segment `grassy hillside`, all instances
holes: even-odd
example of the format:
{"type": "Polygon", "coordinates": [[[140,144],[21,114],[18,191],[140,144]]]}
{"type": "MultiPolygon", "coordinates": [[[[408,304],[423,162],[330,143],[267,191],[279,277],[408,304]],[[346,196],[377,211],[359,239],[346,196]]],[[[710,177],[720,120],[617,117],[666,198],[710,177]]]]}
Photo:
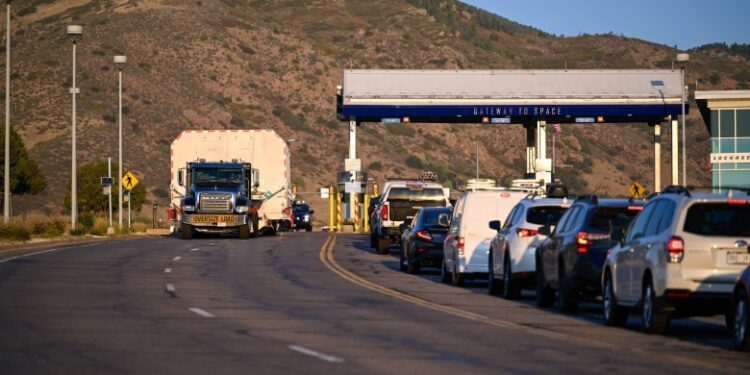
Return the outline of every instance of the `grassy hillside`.
{"type": "MultiPolygon", "coordinates": [[[[65,24],[84,24],[84,38],[79,45],[79,164],[116,156],[116,70],[111,56],[125,53],[130,61],[124,72],[125,167],[136,171],[156,202],[167,204],[169,144],[184,129],[272,129],[291,139],[293,178],[307,192],[335,181],[335,171],[342,169],[346,151],[347,125],[335,120],[335,90],[344,68],[499,68],[666,68],[677,51],[667,46],[615,35],[587,35],[561,38],[508,20],[452,0],[251,0],[107,0],[36,0],[14,5],[12,88],[12,120],[51,182],[43,199],[17,199],[16,208],[43,205],[47,211],[60,211],[70,172],[70,112],[71,46],[65,35],[65,24]]],[[[480,142],[481,175],[507,181],[522,174],[524,165],[524,133],[521,126],[435,125],[397,125],[365,124],[360,131],[359,155],[376,179],[394,175],[415,175],[420,168],[438,169],[448,185],[474,175],[474,139],[480,142]]],[[[636,125],[566,126],[557,141],[559,160],[574,167],[562,169],[564,179],[578,188],[616,195],[624,194],[624,185],[636,179],[652,187],[650,128],[636,125]]],[[[750,84],[748,58],[743,49],[709,47],[693,50],[687,80],[703,89],[747,88],[750,84]]],[[[689,183],[706,186],[710,178],[708,133],[695,110],[689,118],[689,183]]],[[[662,142],[669,153],[669,131],[662,142]]]]}

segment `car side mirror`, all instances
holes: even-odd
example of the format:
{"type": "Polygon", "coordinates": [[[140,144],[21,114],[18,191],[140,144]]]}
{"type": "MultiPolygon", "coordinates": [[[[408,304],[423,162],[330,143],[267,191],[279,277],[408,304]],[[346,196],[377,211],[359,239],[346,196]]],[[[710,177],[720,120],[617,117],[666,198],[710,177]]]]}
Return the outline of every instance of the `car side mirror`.
{"type": "Polygon", "coordinates": [[[438,218],[438,224],[443,227],[450,227],[450,218],[448,214],[442,213],[444,214],[440,214],[438,218]]]}
{"type": "Polygon", "coordinates": [[[538,233],[545,236],[550,236],[552,230],[551,226],[546,225],[544,226],[543,226],[538,229],[538,233]]]}
{"type": "Polygon", "coordinates": [[[496,231],[500,231],[501,225],[501,221],[499,220],[494,220],[489,222],[489,228],[494,230],[496,231]]]}
{"type": "Polygon", "coordinates": [[[404,226],[407,227],[411,225],[413,221],[413,219],[411,218],[406,218],[403,223],[404,226]]]}
{"type": "Polygon", "coordinates": [[[310,213],[311,215],[315,213],[315,211],[314,210],[310,210],[310,213]]]}
{"type": "Polygon", "coordinates": [[[614,241],[618,242],[622,244],[624,243],[625,237],[624,230],[621,228],[614,228],[611,233],[610,236],[611,240],[614,241]]]}

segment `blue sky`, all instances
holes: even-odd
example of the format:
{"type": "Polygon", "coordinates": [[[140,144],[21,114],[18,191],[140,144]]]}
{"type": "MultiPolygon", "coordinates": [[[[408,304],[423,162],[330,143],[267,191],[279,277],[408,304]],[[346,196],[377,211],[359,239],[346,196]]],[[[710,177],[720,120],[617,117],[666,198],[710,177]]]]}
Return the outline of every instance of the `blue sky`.
{"type": "Polygon", "coordinates": [[[580,33],[606,33],[611,31],[615,33],[686,49],[713,42],[740,43],[750,43],[750,0],[545,0],[460,0],[466,3],[485,9],[517,22],[559,35],[574,36],[580,33]]]}

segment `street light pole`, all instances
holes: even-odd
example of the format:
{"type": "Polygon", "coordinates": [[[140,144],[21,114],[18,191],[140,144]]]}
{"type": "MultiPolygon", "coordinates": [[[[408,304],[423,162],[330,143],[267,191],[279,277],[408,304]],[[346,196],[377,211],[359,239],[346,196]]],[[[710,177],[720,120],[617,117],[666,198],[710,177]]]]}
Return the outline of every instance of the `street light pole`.
{"type": "Polygon", "coordinates": [[[118,175],[116,180],[119,185],[118,192],[118,200],[119,204],[118,213],[118,218],[119,228],[122,229],[123,221],[123,188],[120,180],[123,175],[123,164],[122,157],[123,153],[122,138],[122,71],[127,61],[127,57],[123,55],[114,56],[114,62],[118,67],[118,146],[118,175]]]}
{"type": "Polygon", "coordinates": [[[475,140],[476,162],[476,179],[479,179],[479,153],[478,142],[479,141],[475,140]]]}
{"type": "Polygon", "coordinates": [[[4,191],[3,200],[4,222],[8,224],[10,217],[10,78],[11,34],[11,27],[10,23],[11,19],[11,0],[6,0],[6,74],[5,101],[5,137],[4,160],[4,191]]]}
{"type": "Polygon", "coordinates": [[[72,162],[71,205],[71,229],[76,229],[78,212],[77,205],[77,187],[76,152],[76,96],[78,90],[76,86],[76,52],[77,42],[81,39],[83,27],[79,25],[69,25],[67,28],[67,33],[71,39],[73,44],[73,62],[72,83],[72,87],[70,91],[72,95],[72,162]]]}

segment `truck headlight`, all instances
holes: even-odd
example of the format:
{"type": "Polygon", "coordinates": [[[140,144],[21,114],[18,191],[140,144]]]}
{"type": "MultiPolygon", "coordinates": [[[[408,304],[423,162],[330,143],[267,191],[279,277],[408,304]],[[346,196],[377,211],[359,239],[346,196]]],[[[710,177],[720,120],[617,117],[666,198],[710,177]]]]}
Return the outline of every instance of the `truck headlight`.
{"type": "Polygon", "coordinates": [[[304,215],[304,221],[309,221],[310,219],[310,215],[304,215]]]}
{"type": "Polygon", "coordinates": [[[235,209],[237,213],[247,213],[248,211],[248,206],[237,206],[235,209]]]}
{"type": "Polygon", "coordinates": [[[195,211],[195,206],[193,205],[184,205],[183,207],[183,211],[188,212],[190,212],[195,211]]]}

